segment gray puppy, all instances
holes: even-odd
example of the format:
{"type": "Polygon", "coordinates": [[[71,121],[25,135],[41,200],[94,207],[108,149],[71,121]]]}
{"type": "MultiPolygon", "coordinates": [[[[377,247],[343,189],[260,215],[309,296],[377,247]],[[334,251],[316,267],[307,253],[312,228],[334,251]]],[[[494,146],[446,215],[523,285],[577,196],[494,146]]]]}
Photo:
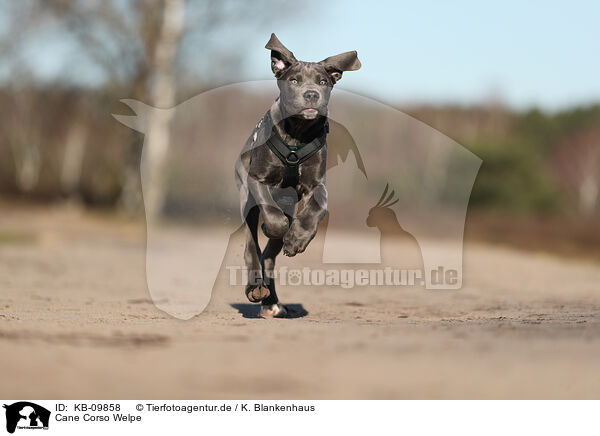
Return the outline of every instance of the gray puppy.
{"type": "Polygon", "coordinates": [[[279,303],[275,288],[273,273],[276,257],[282,250],[286,256],[293,256],[306,250],[327,210],[327,192],[325,186],[325,175],[327,167],[327,136],[329,132],[328,103],[333,85],[340,80],[344,71],[358,70],[361,66],[356,51],[346,52],[315,63],[299,61],[273,34],[265,47],[271,51],[271,68],[277,80],[280,95],[260,121],[244,146],[236,165],[236,182],[240,192],[241,208],[246,230],[245,260],[248,271],[248,283],[245,290],[247,298],[252,302],[262,302],[261,316],[285,317],[287,313],[286,307],[279,303]],[[262,231],[270,239],[262,252],[258,242],[259,218],[263,220],[262,231]]]}

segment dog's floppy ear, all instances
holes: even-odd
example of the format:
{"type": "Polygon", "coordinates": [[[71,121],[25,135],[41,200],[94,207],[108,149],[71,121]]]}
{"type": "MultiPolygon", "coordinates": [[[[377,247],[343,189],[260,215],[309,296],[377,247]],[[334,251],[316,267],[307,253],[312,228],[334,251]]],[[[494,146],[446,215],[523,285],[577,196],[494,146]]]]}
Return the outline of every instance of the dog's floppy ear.
{"type": "Polygon", "coordinates": [[[339,80],[340,80],[344,71],[354,71],[361,68],[361,63],[358,58],[356,51],[351,51],[329,57],[319,62],[319,63],[323,65],[335,84],[339,80]]]}
{"type": "Polygon", "coordinates": [[[285,47],[279,40],[273,32],[269,41],[264,48],[271,50],[271,68],[276,77],[278,78],[282,75],[283,71],[293,64],[297,62],[297,60],[292,52],[285,47]]]}

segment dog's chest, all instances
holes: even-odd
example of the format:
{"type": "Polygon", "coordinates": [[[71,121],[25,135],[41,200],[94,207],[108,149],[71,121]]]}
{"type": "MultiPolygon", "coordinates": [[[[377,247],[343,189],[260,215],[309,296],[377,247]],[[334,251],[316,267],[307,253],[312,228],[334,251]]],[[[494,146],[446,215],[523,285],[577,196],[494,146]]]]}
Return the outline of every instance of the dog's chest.
{"type": "Polygon", "coordinates": [[[265,149],[264,152],[271,154],[269,157],[269,161],[270,165],[266,168],[266,172],[264,176],[263,183],[270,186],[280,188],[293,188],[296,190],[300,190],[302,186],[310,184],[312,182],[304,175],[307,174],[303,171],[306,165],[302,164],[295,166],[288,166],[284,165],[278,160],[276,156],[272,156],[271,152],[265,149]]]}
{"type": "Polygon", "coordinates": [[[298,193],[322,182],[324,174],[322,174],[323,164],[326,158],[326,132],[311,143],[298,146],[288,145],[276,131],[269,111],[258,123],[250,138],[251,143],[252,141],[249,173],[251,177],[268,186],[280,188],[294,188],[298,193]]]}

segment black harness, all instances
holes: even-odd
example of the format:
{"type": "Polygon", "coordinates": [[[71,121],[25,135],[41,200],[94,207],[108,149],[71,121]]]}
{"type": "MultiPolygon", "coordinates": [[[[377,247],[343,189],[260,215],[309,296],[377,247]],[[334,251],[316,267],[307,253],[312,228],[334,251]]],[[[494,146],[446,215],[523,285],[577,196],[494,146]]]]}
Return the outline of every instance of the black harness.
{"type": "Polygon", "coordinates": [[[320,137],[316,138],[311,142],[300,147],[292,146],[285,143],[275,128],[273,128],[273,133],[266,143],[274,153],[286,167],[296,167],[308,159],[326,145],[326,136],[328,132],[328,125],[326,124],[324,133],[320,137]]]}
{"type": "Polygon", "coordinates": [[[329,132],[329,125],[327,121],[325,123],[324,130],[321,136],[316,138],[309,143],[298,147],[286,144],[280,136],[270,117],[269,111],[266,116],[269,117],[269,121],[271,122],[267,124],[272,126],[272,131],[271,136],[267,139],[266,143],[271,150],[280,160],[286,167],[297,167],[316,153],[326,145],[326,137],[329,132]]]}
{"type": "Polygon", "coordinates": [[[310,142],[299,147],[289,145],[285,143],[278,133],[271,117],[269,110],[257,125],[254,138],[254,143],[265,143],[284,165],[284,176],[280,188],[296,187],[299,182],[300,173],[299,168],[300,165],[320,150],[326,145],[326,137],[329,132],[329,125],[328,121],[325,122],[322,135],[310,142]],[[261,139],[258,139],[260,135],[261,139]]]}

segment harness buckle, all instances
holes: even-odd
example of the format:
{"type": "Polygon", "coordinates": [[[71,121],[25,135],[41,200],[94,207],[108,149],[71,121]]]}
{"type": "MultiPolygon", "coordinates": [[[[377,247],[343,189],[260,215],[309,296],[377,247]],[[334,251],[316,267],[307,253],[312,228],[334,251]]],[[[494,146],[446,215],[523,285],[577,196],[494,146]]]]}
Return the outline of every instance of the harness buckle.
{"type": "Polygon", "coordinates": [[[286,162],[290,165],[295,165],[298,163],[299,159],[297,154],[295,151],[291,151],[286,157],[286,162]]]}

